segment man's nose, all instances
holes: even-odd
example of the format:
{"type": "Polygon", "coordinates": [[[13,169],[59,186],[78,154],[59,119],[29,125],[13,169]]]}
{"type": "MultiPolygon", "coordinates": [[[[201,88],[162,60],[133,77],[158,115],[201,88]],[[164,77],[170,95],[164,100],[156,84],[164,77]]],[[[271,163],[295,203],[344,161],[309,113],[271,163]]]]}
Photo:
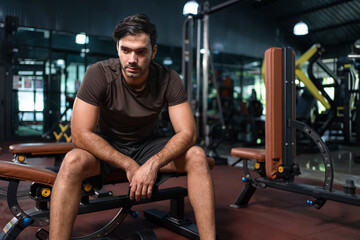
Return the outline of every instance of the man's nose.
{"type": "Polygon", "coordinates": [[[133,51],[130,55],[129,62],[132,63],[137,63],[138,58],[137,57],[136,53],[134,52],[133,51]]]}

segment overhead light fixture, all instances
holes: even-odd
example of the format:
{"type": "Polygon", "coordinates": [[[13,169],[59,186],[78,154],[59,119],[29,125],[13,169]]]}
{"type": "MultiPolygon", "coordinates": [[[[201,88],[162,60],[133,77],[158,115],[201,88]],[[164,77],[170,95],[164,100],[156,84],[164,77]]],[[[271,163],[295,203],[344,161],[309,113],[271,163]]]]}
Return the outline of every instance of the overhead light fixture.
{"type": "Polygon", "coordinates": [[[360,49],[360,39],[357,39],[354,44],[355,47],[360,49]]]}
{"type": "Polygon", "coordinates": [[[170,57],[166,57],[163,61],[163,64],[169,66],[173,64],[173,62],[171,58],[170,57]]]}
{"type": "Polygon", "coordinates": [[[183,10],[183,14],[184,16],[189,15],[197,15],[198,13],[199,5],[196,1],[192,0],[190,1],[188,1],[184,6],[183,10]]]}
{"type": "Polygon", "coordinates": [[[78,44],[83,45],[89,43],[89,37],[84,33],[79,33],[81,34],[77,34],[76,37],[75,42],[78,44]]]}
{"type": "Polygon", "coordinates": [[[352,59],[359,59],[360,58],[360,54],[356,53],[349,53],[347,57],[347,58],[352,59]]]}
{"type": "Polygon", "coordinates": [[[295,35],[304,35],[308,34],[308,28],[307,24],[301,21],[296,24],[295,25],[293,29],[294,36],[295,35]]]}
{"type": "Polygon", "coordinates": [[[59,67],[61,67],[65,66],[65,62],[64,59],[59,59],[56,61],[56,65],[59,67]]]}

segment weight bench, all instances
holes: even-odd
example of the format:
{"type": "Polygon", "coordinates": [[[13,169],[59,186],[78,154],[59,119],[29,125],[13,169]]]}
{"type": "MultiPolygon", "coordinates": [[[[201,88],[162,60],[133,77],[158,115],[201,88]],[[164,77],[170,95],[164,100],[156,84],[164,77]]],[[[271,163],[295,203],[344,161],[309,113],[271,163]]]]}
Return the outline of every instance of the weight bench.
{"type": "Polygon", "coordinates": [[[319,135],[315,130],[303,123],[296,120],[295,112],[295,53],[289,48],[271,48],[265,51],[265,75],[266,97],[265,142],[265,149],[245,148],[232,148],[231,155],[240,158],[237,162],[242,161],[245,176],[241,179],[245,184],[236,201],[231,206],[235,208],[246,207],[253,194],[258,189],[269,187],[306,195],[314,197],[316,199],[307,201],[307,206],[314,206],[319,209],[325,204],[326,200],[330,200],[360,206],[360,198],[356,196],[354,183],[351,179],[346,181],[343,192],[332,189],[334,176],[333,165],[328,148],[319,135]],[[318,149],[324,162],[325,169],[323,186],[321,187],[298,183],[295,182],[295,177],[300,175],[300,166],[292,160],[296,154],[296,139],[295,130],[298,130],[310,138],[318,149]],[[252,177],[248,168],[248,160],[255,160],[254,171],[261,176],[257,178],[252,177]]]}
{"type": "Polygon", "coordinates": [[[61,161],[65,154],[74,148],[76,146],[72,143],[58,142],[52,143],[26,143],[10,145],[8,150],[13,154],[14,158],[13,161],[20,163],[26,163],[27,159],[31,158],[35,158],[48,157],[46,158],[54,157],[57,164],[61,161]]]}
{"type": "MultiPolygon", "coordinates": [[[[64,155],[75,146],[71,143],[38,143],[36,144],[26,143],[13,145],[9,147],[11,153],[15,156],[16,162],[0,161],[0,180],[8,181],[7,200],[10,210],[14,216],[3,229],[0,235],[1,240],[15,239],[26,227],[30,226],[40,228],[36,236],[39,239],[47,239],[48,235],[47,230],[41,229],[49,224],[49,204],[52,187],[56,179],[57,173],[48,169],[32,166],[29,164],[24,164],[26,159],[34,157],[44,157],[64,155]],[[29,196],[35,203],[35,207],[27,210],[22,210],[18,202],[17,195],[17,191],[20,181],[31,182],[29,196]],[[19,156],[24,156],[24,160],[19,162],[19,156]]],[[[187,195],[187,189],[182,187],[172,187],[161,189],[157,187],[167,179],[161,178],[162,180],[155,183],[153,193],[151,198],[138,201],[130,200],[128,194],[120,195],[109,194],[105,196],[96,196],[94,188],[88,180],[83,181],[82,196],[78,215],[117,208],[120,209],[115,217],[107,224],[99,230],[85,236],[73,238],[71,239],[94,239],[103,238],[116,228],[125,218],[129,214],[135,217],[136,213],[131,210],[131,206],[147,203],[165,200],[170,200],[170,208],[169,212],[163,212],[156,209],[149,209],[144,212],[145,217],[174,231],[190,239],[199,239],[199,237],[196,225],[187,220],[184,215],[184,199],[187,195]]],[[[104,181],[104,185],[109,184],[119,184],[128,182],[125,172],[119,169],[111,173],[104,181]]],[[[170,177],[184,176],[186,173],[158,173],[170,177]]],[[[214,159],[208,158],[209,167],[212,169],[214,165],[214,159]]]]}

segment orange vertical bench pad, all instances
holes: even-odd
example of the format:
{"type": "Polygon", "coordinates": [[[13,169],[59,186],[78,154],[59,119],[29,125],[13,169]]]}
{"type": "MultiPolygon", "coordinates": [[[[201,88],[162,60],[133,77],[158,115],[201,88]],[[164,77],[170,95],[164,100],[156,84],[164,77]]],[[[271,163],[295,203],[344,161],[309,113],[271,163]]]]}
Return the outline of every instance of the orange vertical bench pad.
{"type": "Polygon", "coordinates": [[[266,153],[265,160],[266,174],[268,178],[275,179],[277,168],[282,162],[282,48],[271,48],[265,51],[265,76],[266,98],[265,143],[265,149],[266,153]]]}

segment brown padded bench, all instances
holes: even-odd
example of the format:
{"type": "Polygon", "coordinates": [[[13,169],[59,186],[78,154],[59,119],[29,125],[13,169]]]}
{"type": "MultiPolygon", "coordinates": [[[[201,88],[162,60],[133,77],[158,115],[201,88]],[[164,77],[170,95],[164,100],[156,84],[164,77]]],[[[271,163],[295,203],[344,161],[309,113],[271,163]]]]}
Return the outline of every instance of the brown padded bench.
{"type": "MultiPolygon", "coordinates": [[[[36,182],[37,183],[51,186],[54,184],[57,174],[57,173],[48,169],[27,165],[16,163],[5,161],[0,161],[0,177],[12,179],[16,179],[22,181],[36,182]]],[[[106,178],[104,182],[105,184],[112,183],[115,181],[125,182],[127,180],[125,172],[121,170],[116,170],[106,178]]]]}
{"type": "MultiPolygon", "coordinates": [[[[145,210],[143,214],[146,218],[190,239],[198,239],[199,237],[196,225],[189,220],[185,218],[184,205],[184,199],[187,195],[187,189],[179,186],[172,187],[158,188],[161,183],[170,177],[184,176],[186,173],[158,173],[159,178],[154,187],[154,193],[150,199],[145,199],[138,202],[130,200],[127,194],[123,195],[113,195],[112,192],[103,192],[94,190],[97,186],[93,186],[91,179],[87,179],[83,185],[81,202],[79,210],[79,214],[83,214],[110,209],[119,209],[115,217],[100,229],[86,236],[81,237],[81,239],[97,239],[106,236],[118,226],[125,218],[129,214],[133,216],[135,212],[130,209],[133,205],[166,200],[170,200],[170,208],[168,212],[162,211],[155,208],[145,210]]],[[[49,225],[49,208],[50,190],[54,183],[57,175],[54,171],[37,166],[0,160],[0,180],[8,181],[7,198],[9,208],[14,216],[0,233],[0,239],[15,239],[22,230],[29,226],[38,227],[43,227],[49,225]],[[32,182],[29,193],[29,197],[35,201],[36,207],[28,210],[24,211],[18,203],[17,189],[20,181],[25,181],[32,182]]],[[[19,154],[23,151],[32,154],[43,154],[47,153],[52,154],[56,153],[63,154],[75,147],[71,144],[45,143],[35,145],[27,144],[17,145],[12,148],[13,153],[19,154]],[[44,148],[50,146],[55,148],[44,148]]],[[[128,182],[125,171],[120,169],[112,172],[109,176],[105,178],[103,184],[110,184],[123,183],[128,182]]],[[[40,228],[35,236],[39,239],[47,239],[47,231],[42,228],[40,228]]],[[[209,169],[213,169],[215,160],[213,158],[208,158],[209,169]]]]}
{"type": "MultiPolygon", "coordinates": [[[[10,152],[15,156],[40,157],[45,156],[51,156],[65,154],[74,148],[76,146],[72,143],[59,143],[55,142],[53,143],[26,143],[10,145],[9,148],[10,152]]],[[[210,169],[214,168],[214,159],[210,157],[207,158],[210,169]]],[[[1,147],[0,150],[1,152],[1,147]]]]}
{"type": "Polygon", "coordinates": [[[254,160],[258,162],[265,162],[265,156],[266,154],[265,149],[247,148],[232,148],[231,151],[231,155],[234,156],[240,157],[243,159],[254,160]]]}
{"type": "Polygon", "coordinates": [[[241,159],[254,160],[260,162],[265,162],[266,176],[271,179],[277,178],[277,168],[283,163],[282,154],[282,125],[283,127],[282,118],[282,68],[282,57],[282,48],[270,48],[265,53],[265,71],[266,101],[265,131],[265,149],[245,148],[233,148],[231,151],[232,156],[238,157],[241,159]]]}
{"type": "Polygon", "coordinates": [[[76,146],[72,143],[69,143],[56,142],[52,143],[24,143],[11,145],[9,146],[9,150],[14,156],[14,160],[19,161],[17,162],[24,163],[26,159],[26,158],[43,157],[50,156],[48,157],[55,156],[61,156],[65,154],[74,148],[76,146]]]}
{"type": "Polygon", "coordinates": [[[5,161],[0,161],[0,177],[8,178],[11,179],[15,179],[23,181],[29,181],[51,186],[54,184],[56,177],[56,173],[50,170],[32,166],[21,164],[5,161]]]}
{"type": "Polygon", "coordinates": [[[53,143],[26,143],[10,145],[9,149],[12,154],[28,154],[34,156],[52,154],[64,154],[73,149],[76,146],[72,143],[67,143],[55,142],[53,143]]]}
{"type": "MultiPolygon", "coordinates": [[[[5,161],[0,161],[0,177],[12,179],[16,179],[21,181],[25,181],[34,182],[42,184],[52,186],[54,183],[57,175],[58,174],[50,170],[33,166],[16,163],[5,161]]],[[[104,184],[114,183],[115,181],[122,182],[126,182],[127,178],[125,172],[119,169],[113,172],[104,180],[104,184]]],[[[214,165],[214,158],[208,158],[208,161],[210,169],[213,169],[214,165]]]]}
{"type": "MultiPolygon", "coordinates": [[[[25,181],[30,181],[44,184],[53,185],[56,177],[56,173],[50,170],[37,167],[14,163],[10,162],[0,161],[0,177],[12,178],[25,181]]],[[[72,143],[26,143],[22,144],[16,144],[9,147],[11,153],[15,155],[25,155],[35,157],[53,155],[65,154],[74,148],[76,146],[72,143]]],[[[119,169],[113,172],[105,179],[104,184],[111,183],[118,180],[122,181],[127,181],[126,175],[124,171],[119,169]]],[[[210,169],[213,169],[214,165],[214,158],[207,158],[210,169]]]]}

